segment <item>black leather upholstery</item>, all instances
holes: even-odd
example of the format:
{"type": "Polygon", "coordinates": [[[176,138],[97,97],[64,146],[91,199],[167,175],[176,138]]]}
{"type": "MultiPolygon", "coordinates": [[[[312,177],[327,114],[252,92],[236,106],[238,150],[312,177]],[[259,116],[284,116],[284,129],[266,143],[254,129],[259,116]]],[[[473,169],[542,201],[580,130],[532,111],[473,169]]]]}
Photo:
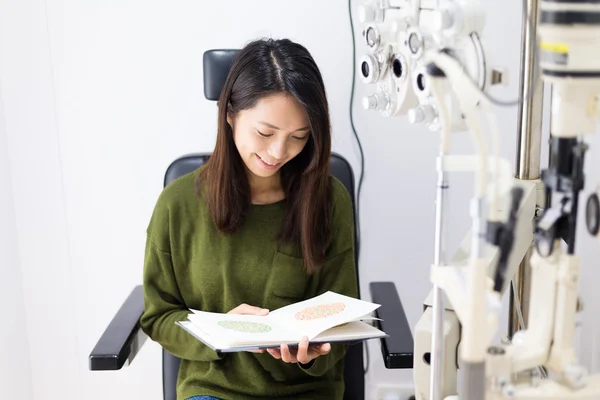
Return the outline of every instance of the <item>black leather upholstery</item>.
{"type": "Polygon", "coordinates": [[[191,173],[202,165],[209,159],[210,155],[209,153],[204,153],[200,154],[191,154],[180,157],[171,163],[167,169],[165,174],[164,181],[164,186],[166,186],[174,180],[188,173],[191,173]]]}
{"type": "Polygon", "coordinates": [[[409,369],[413,368],[413,361],[414,343],[411,330],[395,285],[393,282],[371,282],[369,286],[372,300],[374,303],[383,305],[375,311],[375,316],[381,320],[375,322],[379,329],[387,333],[389,337],[381,339],[381,348],[384,364],[389,369],[409,369]]]}
{"type": "Polygon", "coordinates": [[[205,97],[209,100],[217,101],[218,100],[232,64],[239,50],[231,49],[213,49],[205,52],[203,56],[204,86],[204,91],[205,97]]]}
{"type": "Polygon", "coordinates": [[[162,355],[163,353],[163,365],[162,369],[163,375],[163,400],[177,400],[176,393],[176,386],[180,363],[180,359],[174,356],[163,348],[162,355]]]}
{"type": "MultiPolygon", "coordinates": [[[[363,365],[363,343],[359,343],[350,347],[345,358],[345,391],[344,400],[364,400],[365,385],[363,365]]],[[[173,162],[166,171],[164,182],[165,186],[177,178],[198,168],[208,160],[210,154],[204,153],[202,154],[192,154],[181,157],[173,162]]],[[[176,400],[176,386],[180,360],[163,349],[163,392],[164,400],[176,400]]],[[[330,172],[343,183],[350,195],[355,209],[354,178],[351,166],[342,156],[333,153],[330,160],[330,172]]],[[[356,270],[358,276],[358,262],[356,262],[356,270]]],[[[354,244],[358,244],[356,239],[354,244]]]]}
{"type": "Polygon", "coordinates": [[[89,369],[94,371],[101,370],[117,370],[122,368],[128,360],[132,360],[135,356],[143,343],[138,343],[137,339],[141,330],[140,323],[140,317],[144,311],[143,287],[140,285],[134,288],[113,318],[103,334],[96,344],[89,357],[89,369]]]}

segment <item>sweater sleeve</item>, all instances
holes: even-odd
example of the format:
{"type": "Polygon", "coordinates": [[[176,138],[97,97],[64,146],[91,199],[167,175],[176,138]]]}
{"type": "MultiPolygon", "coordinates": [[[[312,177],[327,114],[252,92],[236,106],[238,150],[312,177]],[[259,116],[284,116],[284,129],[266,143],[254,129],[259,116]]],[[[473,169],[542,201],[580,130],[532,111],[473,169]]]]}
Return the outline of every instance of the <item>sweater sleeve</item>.
{"type": "MultiPolygon", "coordinates": [[[[333,222],[333,235],[330,255],[320,272],[317,295],[330,291],[351,297],[358,298],[358,282],[356,274],[354,250],[354,221],[352,203],[347,191],[342,187],[334,207],[333,222]]],[[[321,376],[338,363],[345,355],[349,345],[338,343],[332,343],[330,352],[326,355],[314,359],[312,363],[304,366],[299,364],[301,369],[311,376],[321,376]]]]}
{"type": "Polygon", "coordinates": [[[175,323],[186,320],[189,312],[182,297],[175,278],[173,262],[171,255],[168,251],[169,235],[170,228],[168,214],[168,209],[161,210],[156,207],[148,231],[145,253],[143,280],[144,302],[144,310],[140,322],[143,331],[152,339],[172,354],[182,359],[197,361],[213,361],[224,357],[205,345],[175,323]]]}

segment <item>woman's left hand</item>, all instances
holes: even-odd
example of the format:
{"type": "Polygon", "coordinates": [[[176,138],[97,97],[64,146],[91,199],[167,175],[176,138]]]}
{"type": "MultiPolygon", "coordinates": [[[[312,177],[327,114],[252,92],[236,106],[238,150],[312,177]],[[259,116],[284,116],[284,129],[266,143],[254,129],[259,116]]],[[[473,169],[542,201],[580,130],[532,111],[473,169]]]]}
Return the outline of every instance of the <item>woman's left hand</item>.
{"type": "Polygon", "coordinates": [[[281,345],[279,349],[276,348],[268,349],[267,350],[274,358],[279,359],[287,363],[296,363],[307,364],[318,357],[329,353],[331,349],[331,345],[328,343],[313,345],[309,345],[308,338],[304,337],[298,346],[298,348],[295,354],[289,349],[288,345],[281,345]]]}

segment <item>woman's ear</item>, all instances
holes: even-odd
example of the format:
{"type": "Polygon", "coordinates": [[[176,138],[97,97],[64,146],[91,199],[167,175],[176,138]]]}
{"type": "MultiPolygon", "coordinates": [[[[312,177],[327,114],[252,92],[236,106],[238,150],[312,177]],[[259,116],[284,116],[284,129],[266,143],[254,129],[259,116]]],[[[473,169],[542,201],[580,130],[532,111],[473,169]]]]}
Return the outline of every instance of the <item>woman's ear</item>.
{"type": "Polygon", "coordinates": [[[231,108],[232,108],[230,103],[228,103],[227,108],[226,116],[227,120],[227,123],[231,126],[229,127],[233,128],[233,123],[234,119],[232,115],[231,108]]]}

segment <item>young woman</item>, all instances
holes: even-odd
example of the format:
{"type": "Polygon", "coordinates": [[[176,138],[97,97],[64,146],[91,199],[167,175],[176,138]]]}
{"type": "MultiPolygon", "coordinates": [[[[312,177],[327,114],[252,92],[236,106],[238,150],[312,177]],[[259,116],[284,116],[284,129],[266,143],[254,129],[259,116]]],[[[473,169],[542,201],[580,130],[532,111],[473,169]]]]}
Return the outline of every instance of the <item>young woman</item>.
{"type": "Polygon", "coordinates": [[[346,347],[340,344],[311,345],[304,339],[294,351],[286,346],[262,352],[216,353],[174,323],[186,319],[190,309],[226,313],[265,315],[272,310],[331,291],[354,297],[358,296],[354,254],[354,225],[351,198],[343,185],[329,174],[331,138],[328,104],[321,74],[311,55],[303,46],[288,40],[258,40],[247,45],[238,55],[230,71],[219,100],[217,142],[211,157],[203,167],[172,182],[160,195],[148,226],[144,274],[145,310],[140,323],[148,336],[181,360],[177,399],[342,399],[344,389],[343,370],[346,347]]]}

